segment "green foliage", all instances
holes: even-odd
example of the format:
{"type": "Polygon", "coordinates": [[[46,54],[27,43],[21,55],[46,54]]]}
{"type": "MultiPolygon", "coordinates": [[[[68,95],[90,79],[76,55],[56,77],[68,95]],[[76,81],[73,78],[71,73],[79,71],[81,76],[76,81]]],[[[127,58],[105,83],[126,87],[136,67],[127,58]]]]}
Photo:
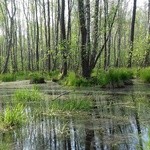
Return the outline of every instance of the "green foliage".
{"type": "Polygon", "coordinates": [[[1,79],[3,82],[7,82],[16,81],[16,75],[14,74],[3,74],[1,75],[1,79]]]}
{"type": "Polygon", "coordinates": [[[90,100],[82,99],[69,99],[65,100],[56,100],[51,102],[50,106],[50,110],[59,111],[64,111],[62,112],[67,111],[87,111],[91,109],[91,102],[90,100]]]}
{"type": "Polygon", "coordinates": [[[32,90],[26,89],[20,89],[16,91],[15,92],[13,95],[13,100],[19,102],[17,101],[22,102],[26,102],[35,101],[39,101],[43,99],[42,97],[43,97],[41,93],[36,89],[30,89],[32,90]]]}
{"type": "Polygon", "coordinates": [[[0,120],[3,125],[1,125],[5,128],[9,128],[18,127],[22,125],[26,120],[26,118],[24,112],[24,108],[22,104],[16,104],[18,105],[11,107],[13,106],[6,106],[6,108],[4,112],[0,115],[0,120]]]}
{"type": "Polygon", "coordinates": [[[148,83],[150,83],[150,67],[146,68],[139,70],[139,78],[145,82],[148,83]]]}

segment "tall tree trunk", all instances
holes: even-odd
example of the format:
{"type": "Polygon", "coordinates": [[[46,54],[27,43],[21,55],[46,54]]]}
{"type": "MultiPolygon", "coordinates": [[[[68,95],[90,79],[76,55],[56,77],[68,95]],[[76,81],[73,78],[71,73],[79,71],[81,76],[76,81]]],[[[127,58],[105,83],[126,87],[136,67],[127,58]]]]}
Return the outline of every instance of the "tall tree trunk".
{"type": "Polygon", "coordinates": [[[12,43],[14,31],[14,19],[16,12],[16,5],[14,0],[13,2],[11,1],[10,3],[12,7],[11,6],[11,10],[8,9],[7,1],[5,1],[5,7],[8,17],[9,17],[9,21],[7,22],[5,22],[5,25],[7,35],[6,39],[7,37],[7,43],[6,48],[7,52],[6,53],[6,57],[3,68],[2,73],[6,73],[8,70],[8,65],[11,52],[12,47],[12,43]],[[10,22],[9,23],[10,23],[10,27],[9,24],[6,24],[6,23],[10,22]]]}
{"type": "Polygon", "coordinates": [[[107,48],[107,42],[106,43],[105,41],[107,41],[107,22],[108,10],[108,4],[107,0],[104,0],[104,40],[105,44],[104,45],[104,70],[107,69],[107,60],[108,62],[107,58],[109,57],[107,57],[108,53],[107,48]]]}
{"type": "Polygon", "coordinates": [[[54,51],[55,55],[54,61],[53,64],[54,62],[53,69],[54,70],[56,70],[57,66],[58,59],[57,61],[58,57],[57,59],[58,55],[58,50],[59,36],[59,30],[60,16],[60,0],[58,0],[57,3],[57,10],[55,10],[55,12],[57,15],[56,19],[56,23],[55,34],[56,32],[55,39],[55,49],[54,47],[55,51],[55,53],[54,51]]]}
{"type": "Polygon", "coordinates": [[[65,20],[65,0],[61,0],[61,15],[60,22],[61,34],[61,38],[62,52],[62,56],[63,60],[62,65],[62,78],[67,75],[67,45],[66,47],[67,43],[66,35],[65,20]]]}
{"type": "Polygon", "coordinates": [[[35,13],[36,17],[35,15],[36,19],[36,68],[38,72],[39,70],[39,27],[38,14],[38,10],[37,6],[38,8],[36,0],[35,1],[35,13]]]}
{"type": "Polygon", "coordinates": [[[24,61],[23,52],[23,48],[22,35],[21,27],[21,23],[19,23],[19,28],[18,26],[19,30],[19,39],[20,49],[20,53],[21,67],[21,71],[25,70],[24,69],[24,61]]]}
{"type": "Polygon", "coordinates": [[[133,12],[132,17],[131,28],[130,43],[129,57],[127,67],[131,68],[132,67],[132,63],[133,49],[134,39],[135,25],[136,13],[136,9],[137,5],[136,7],[137,3],[137,0],[134,0],[133,7],[133,12]]]}
{"type": "Polygon", "coordinates": [[[90,30],[91,26],[91,21],[90,6],[90,0],[86,0],[86,21],[87,33],[87,37],[85,38],[87,38],[86,42],[87,40],[86,44],[87,54],[87,62],[89,65],[89,60],[91,48],[91,42],[90,38],[91,34],[91,28],[90,30]]]}
{"type": "Polygon", "coordinates": [[[148,45],[149,45],[147,50],[146,51],[145,57],[144,60],[144,66],[146,67],[150,65],[150,0],[148,0],[148,45]]]}
{"type": "MultiPolygon", "coordinates": [[[[95,8],[94,19],[94,23],[93,36],[94,40],[93,41],[93,46],[91,55],[90,64],[91,69],[93,65],[93,61],[94,62],[93,60],[95,59],[97,53],[98,45],[98,35],[99,37],[98,32],[98,27],[99,21],[98,23],[99,16],[98,18],[99,14],[99,0],[95,0],[95,8]]],[[[101,18],[100,19],[101,21],[101,18]]]]}
{"type": "Polygon", "coordinates": [[[48,59],[47,60],[48,62],[47,63],[48,71],[52,70],[51,69],[51,28],[50,30],[51,24],[51,23],[50,19],[51,21],[50,14],[51,16],[50,11],[50,1],[48,0],[48,2],[46,3],[48,3],[47,7],[48,19],[47,25],[48,27],[47,31],[48,33],[47,38],[48,36],[47,41],[47,55],[48,59]]]}
{"type": "Polygon", "coordinates": [[[83,0],[78,0],[78,4],[79,16],[80,27],[81,35],[81,59],[82,75],[83,77],[88,78],[90,77],[89,62],[88,57],[89,59],[88,53],[86,49],[87,41],[87,31],[85,18],[84,9],[85,9],[83,0]]]}

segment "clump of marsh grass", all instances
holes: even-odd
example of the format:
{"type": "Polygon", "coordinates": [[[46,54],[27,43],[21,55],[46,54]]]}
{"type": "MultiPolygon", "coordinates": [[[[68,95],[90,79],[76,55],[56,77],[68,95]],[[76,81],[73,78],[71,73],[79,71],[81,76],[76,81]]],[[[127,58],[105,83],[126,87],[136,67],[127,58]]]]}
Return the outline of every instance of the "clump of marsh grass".
{"type": "Polygon", "coordinates": [[[21,72],[17,72],[15,73],[17,80],[28,80],[29,78],[29,76],[30,72],[26,71],[19,71],[21,72]]]}
{"type": "Polygon", "coordinates": [[[2,142],[1,140],[0,145],[0,150],[10,150],[11,148],[11,144],[10,144],[6,142],[2,142]]]}
{"type": "Polygon", "coordinates": [[[39,101],[43,99],[43,95],[38,91],[40,90],[34,89],[19,89],[18,91],[17,89],[13,95],[13,100],[19,102],[24,102],[22,103],[26,102],[35,101],[39,101]]]}
{"type": "Polygon", "coordinates": [[[84,86],[90,86],[91,84],[92,83],[88,80],[82,77],[77,75],[73,72],[69,72],[67,76],[63,81],[64,84],[68,86],[73,86],[77,87],[84,86]]]}
{"type": "Polygon", "coordinates": [[[24,106],[22,104],[18,104],[12,107],[13,106],[6,106],[6,108],[3,113],[0,114],[0,121],[2,125],[1,126],[6,129],[11,129],[15,127],[19,127],[26,121],[26,117],[24,113],[24,106]]]}
{"type": "Polygon", "coordinates": [[[145,82],[148,83],[150,83],[150,67],[146,68],[139,70],[139,78],[145,82]]]}
{"type": "Polygon", "coordinates": [[[36,73],[32,73],[29,75],[30,79],[30,84],[35,84],[46,83],[45,80],[45,78],[43,74],[42,73],[34,72],[36,73]]]}
{"type": "Polygon", "coordinates": [[[14,74],[5,74],[1,75],[1,78],[2,82],[7,82],[16,81],[16,75],[14,74]]]}
{"type": "Polygon", "coordinates": [[[109,86],[114,87],[122,87],[127,84],[132,84],[132,83],[130,79],[134,78],[133,77],[133,75],[132,70],[124,68],[113,68],[115,69],[110,69],[107,71],[101,71],[98,75],[99,84],[103,87],[105,87],[109,85],[109,86]]]}
{"type": "Polygon", "coordinates": [[[86,112],[90,110],[92,106],[92,102],[90,100],[84,99],[79,99],[71,98],[69,99],[64,100],[62,99],[58,99],[50,102],[49,110],[48,114],[49,112],[49,115],[64,114],[69,114],[77,112],[86,112]]]}

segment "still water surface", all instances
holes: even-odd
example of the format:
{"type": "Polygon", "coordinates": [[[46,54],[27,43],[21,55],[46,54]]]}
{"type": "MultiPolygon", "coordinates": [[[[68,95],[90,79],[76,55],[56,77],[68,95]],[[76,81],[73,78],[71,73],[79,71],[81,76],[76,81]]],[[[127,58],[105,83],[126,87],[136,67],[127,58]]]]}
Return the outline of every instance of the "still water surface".
{"type": "MultiPolygon", "coordinates": [[[[18,129],[13,130],[9,132],[0,132],[0,150],[68,150],[139,150],[147,150],[149,149],[148,145],[150,145],[150,100],[150,95],[149,93],[150,89],[149,85],[140,84],[142,85],[136,85],[133,87],[128,87],[124,89],[107,90],[103,90],[96,88],[77,89],[69,94],[67,95],[63,95],[63,97],[76,97],[80,98],[83,97],[90,98],[94,106],[86,113],[71,114],[61,115],[63,114],[56,115],[35,115],[35,109],[37,114],[37,112],[46,112],[47,107],[50,102],[51,96],[47,97],[45,101],[39,102],[39,104],[28,104],[26,109],[26,113],[29,119],[28,123],[22,127],[18,129]]],[[[51,94],[55,95],[55,92],[59,95],[64,92],[59,86],[55,85],[50,85],[53,83],[49,83],[49,85],[38,85],[39,87],[41,86],[41,91],[47,95],[51,94]],[[53,87],[56,89],[54,91],[53,87]],[[57,92],[60,91],[61,93],[57,92]]],[[[0,85],[0,89],[4,99],[4,97],[10,96],[16,86],[10,85],[12,86],[4,85],[0,85]],[[4,91],[8,92],[4,94],[4,91]]],[[[4,108],[5,104],[3,100],[0,104],[1,111],[4,111],[5,107],[4,108]]],[[[21,84],[25,84],[26,82],[21,84]]]]}

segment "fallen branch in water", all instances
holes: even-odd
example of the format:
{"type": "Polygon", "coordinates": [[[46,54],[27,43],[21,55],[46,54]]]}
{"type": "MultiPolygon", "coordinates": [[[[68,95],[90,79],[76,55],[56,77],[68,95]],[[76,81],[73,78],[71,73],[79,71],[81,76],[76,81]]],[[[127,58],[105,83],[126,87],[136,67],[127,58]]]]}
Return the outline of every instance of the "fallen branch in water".
{"type": "Polygon", "coordinates": [[[66,91],[68,92],[65,92],[56,97],[57,98],[52,99],[52,101],[53,101],[61,97],[62,96],[70,93],[70,91],[66,91]]]}

